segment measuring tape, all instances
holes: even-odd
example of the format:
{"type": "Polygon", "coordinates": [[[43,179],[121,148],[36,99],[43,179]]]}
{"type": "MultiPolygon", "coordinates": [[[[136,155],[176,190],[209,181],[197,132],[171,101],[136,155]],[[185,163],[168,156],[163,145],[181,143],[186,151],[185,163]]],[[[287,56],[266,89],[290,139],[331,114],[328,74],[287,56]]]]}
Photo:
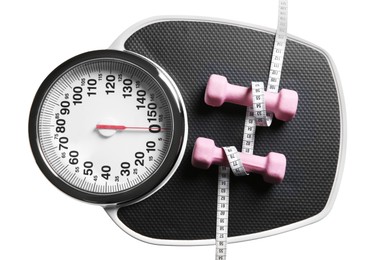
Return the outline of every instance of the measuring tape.
{"type": "Polygon", "coordinates": [[[225,153],[230,166],[231,170],[235,176],[241,176],[248,175],[248,173],[246,172],[241,160],[238,154],[238,152],[235,146],[231,146],[229,147],[223,147],[223,149],[225,153]]]}
{"type": "Polygon", "coordinates": [[[226,155],[229,162],[230,167],[226,167],[222,166],[219,167],[218,188],[217,207],[217,218],[216,241],[216,260],[225,260],[226,258],[228,228],[229,201],[229,194],[230,172],[230,168],[233,173],[237,176],[242,176],[247,174],[243,166],[238,154],[236,147],[233,146],[229,147],[222,147],[226,155]]]}
{"type": "MultiPolygon", "coordinates": [[[[273,114],[266,111],[264,92],[264,82],[252,82],[253,107],[247,107],[244,128],[242,147],[242,152],[250,154],[253,154],[256,130],[256,126],[270,126],[273,118],[273,114]]],[[[230,171],[230,167],[219,167],[218,184],[217,213],[216,246],[216,260],[225,260],[227,253],[228,219],[229,213],[229,195],[230,171]]],[[[287,37],[287,26],[288,4],[288,0],[279,0],[279,6],[278,23],[269,75],[267,91],[277,93],[279,89],[280,80],[285,49],[287,37]]],[[[235,147],[223,147],[225,152],[231,169],[236,176],[243,176],[248,174],[244,169],[235,147]]]]}
{"type": "Polygon", "coordinates": [[[218,186],[217,209],[217,213],[216,236],[216,260],[225,260],[226,258],[228,227],[229,191],[230,169],[229,167],[220,166],[218,172],[218,186]]]}
{"type": "MultiPolygon", "coordinates": [[[[272,60],[270,68],[267,88],[267,92],[278,93],[280,82],[281,75],[284,56],[287,38],[288,4],[288,0],[279,0],[279,7],[278,22],[277,31],[274,44],[272,60]]],[[[269,127],[271,123],[273,118],[273,113],[267,113],[263,122],[269,127]]]]}

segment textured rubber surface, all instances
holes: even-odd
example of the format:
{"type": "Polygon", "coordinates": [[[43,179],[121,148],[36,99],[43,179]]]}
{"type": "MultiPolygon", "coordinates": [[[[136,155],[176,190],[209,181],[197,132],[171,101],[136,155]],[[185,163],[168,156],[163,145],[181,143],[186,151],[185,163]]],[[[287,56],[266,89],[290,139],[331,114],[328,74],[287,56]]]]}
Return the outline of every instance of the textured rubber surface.
{"type": "MultiPolygon", "coordinates": [[[[139,53],[151,59],[164,68],[175,81],[181,92],[188,112],[189,128],[189,135],[186,153],[180,167],[168,183],[159,191],[149,198],[137,204],[119,209],[118,214],[120,220],[131,229],[144,236],[161,239],[186,240],[211,239],[215,238],[217,194],[217,167],[212,167],[208,170],[201,170],[192,167],[190,162],[192,150],[196,138],[201,136],[213,139],[218,146],[234,145],[241,151],[241,145],[245,113],[245,108],[237,105],[226,104],[219,108],[208,107],[204,102],[204,91],[209,76],[214,73],[226,76],[230,83],[249,87],[252,81],[262,81],[267,83],[274,40],[274,35],[245,28],[206,22],[174,21],[153,24],[139,30],[130,37],[125,44],[126,49],[139,53]]],[[[257,128],[255,154],[264,156],[271,151],[282,153],[287,157],[287,166],[285,180],[280,185],[271,185],[264,183],[259,175],[240,177],[231,176],[230,195],[229,236],[237,236],[255,233],[287,225],[316,215],[324,209],[330,194],[337,168],[340,140],[340,119],[338,98],[335,83],[330,66],[325,56],[317,50],[288,39],[281,82],[281,87],[296,90],[299,95],[299,103],[297,115],[291,122],[284,123],[275,119],[270,128],[257,128]]]]}

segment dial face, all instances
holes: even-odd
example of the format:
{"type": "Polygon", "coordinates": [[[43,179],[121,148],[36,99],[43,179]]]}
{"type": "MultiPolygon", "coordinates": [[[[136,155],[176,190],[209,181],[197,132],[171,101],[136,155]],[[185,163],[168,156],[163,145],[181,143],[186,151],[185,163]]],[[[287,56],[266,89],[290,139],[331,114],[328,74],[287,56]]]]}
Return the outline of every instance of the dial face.
{"type": "Polygon", "coordinates": [[[165,88],[151,75],[144,69],[133,63],[125,60],[104,57],[90,59],[80,62],[69,68],[57,76],[49,87],[39,105],[36,128],[39,150],[44,161],[51,172],[64,182],[75,189],[88,193],[104,195],[126,192],[143,185],[157,172],[166,170],[161,168],[167,157],[171,156],[171,149],[174,133],[174,119],[172,106],[165,88]]]}

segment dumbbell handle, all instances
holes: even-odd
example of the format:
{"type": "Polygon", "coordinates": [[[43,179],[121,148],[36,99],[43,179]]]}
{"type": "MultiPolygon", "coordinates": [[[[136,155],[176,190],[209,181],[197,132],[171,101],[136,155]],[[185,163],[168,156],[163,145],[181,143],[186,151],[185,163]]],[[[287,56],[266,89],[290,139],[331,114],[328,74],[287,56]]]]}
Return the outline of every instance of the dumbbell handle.
{"type": "MultiPolygon", "coordinates": [[[[238,154],[241,161],[245,170],[248,172],[256,172],[261,173],[266,171],[267,164],[268,158],[266,157],[248,154],[240,152],[238,154]]],[[[229,166],[229,163],[226,155],[223,149],[216,146],[213,150],[213,155],[212,153],[213,159],[212,164],[216,165],[225,166],[229,166]]]]}
{"type": "MultiPolygon", "coordinates": [[[[232,103],[244,106],[252,106],[253,104],[252,92],[252,88],[249,88],[241,86],[228,83],[228,87],[231,88],[227,93],[226,100],[226,102],[232,103]]],[[[277,108],[279,99],[279,93],[264,92],[265,99],[265,103],[266,109],[268,111],[274,112],[277,108]]]]}
{"type": "MultiPolygon", "coordinates": [[[[227,102],[245,106],[252,106],[253,104],[252,88],[249,88],[228,83],[226,77],[214,74],[210,76],[205,93],[205,103],[211,106],[217,107],[221,106],[225,102],[227,102]]],[[[265,92],[264,94],[266,111],[273,112],[276,118],[285,121],[291,120],[296,114],[298,103],[298,94],[294,90],[282,89],[279,93],[265,92]]]]}
{"type": "MultiPolygon", "coordinates": [[[[286,166],[286,158],[283,154],[271,152],[265,157],[243,153],[238,153],[240,161],[242,162],[244,169],[248,172],[256,172],[261,174],[266,182],[273,183],[280,183],[284,178],[286,166]]],[[[198,168],[207,169],[212,165],[229,166],[229,162],[223,149],[216,146],[213,140],[206,138],[200,137],[196,140],[192,155],[192,165],[198,168]]]]}

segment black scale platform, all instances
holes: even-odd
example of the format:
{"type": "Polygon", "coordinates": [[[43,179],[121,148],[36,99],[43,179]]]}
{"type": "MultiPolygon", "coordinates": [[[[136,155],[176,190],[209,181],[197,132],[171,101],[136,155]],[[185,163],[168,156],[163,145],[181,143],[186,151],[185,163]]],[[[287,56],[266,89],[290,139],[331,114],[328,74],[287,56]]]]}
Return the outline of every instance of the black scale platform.
{"type": "MultiPolygon", "coordinates": [[[[209,76],[214,73],[226,76],[231,84],[250,86],[252,80],[267,82],[274,41],[274,34],[243,27],[208,22],[186,21],[171,21],[155,23],[142,28],[133,34],[124,44],[125,48],[148,57],[166,70],[180,89],[188,112],[189,134],[186,152],[181,164],[176,173],[162,189],[144,201],[118,210],[118,217],[127,227],[144,236],[152,238],[174,240],[198,240],[215,238],[216,226],[217,184],[217,167],[211,167],[209,171],[193,168],[190,163],[192,150],[196,138],[201,136],[214,139],[218,146],[234,145],[241,151],[242,137],[246,108],[236,105],[226,104],[219,108],[208,107],[204,102],[204,91],[209,76]]],[[[288,225],[319,214],[325,208],[332,189],[337,170],[341,138],[341,121],[339,100],[333,71],[326,55],[317,49],[297,41],[289,39],[286,48],[281,83],[281,87],[297,91],[299,95],[299,103],[297,115],[292,121],[285,123],[274,119],[271,128],[257,128],[255,154],[264,156],[271,151],[282,153],[287,157],[287,166],[285,180],[280,185],[270,185],[264,182],[259,175],[240,177],[231,176],[230,191],[230,208],[228,233],[230,237],[252,234],[288,225]]]]}

